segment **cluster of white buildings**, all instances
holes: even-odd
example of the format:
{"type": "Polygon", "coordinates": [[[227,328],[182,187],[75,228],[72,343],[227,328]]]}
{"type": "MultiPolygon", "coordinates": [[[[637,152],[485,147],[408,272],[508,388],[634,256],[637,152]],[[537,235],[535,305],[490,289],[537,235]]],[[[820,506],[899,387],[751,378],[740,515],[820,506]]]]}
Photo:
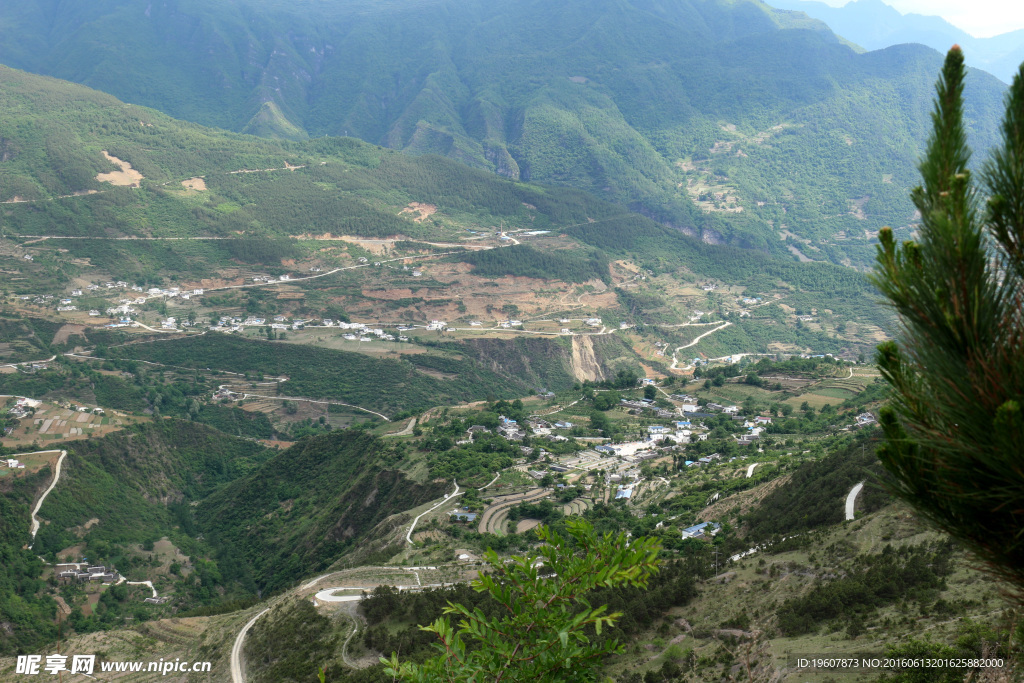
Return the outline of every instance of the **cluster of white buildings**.
{"type": "Polygon", "coordinates": [[[675,421],[674,426],[658,425],[652,425],[648,427],[648,441],[670,440],[678,444],[687,444],[693,442],[707,440],[708,434],[703,424],[693,425],[690,420],[675,421]]]}
{"type": "MultiPolygon", "coordinates": [[[[91,283],[86,286],[86,290],[90,292],[94,292],[101,289],[128,289],[130,285],[124,281],[110,281],[102,284],[102,285],[91,283]]],[[[80,289],[74,289],[72,292],[72,296],[82,296],[84,292],[80,289]]],[[[144,288],[137,286],[131,286],[130,289],[133,291],[142,292],[144,288]]]]}
{"type": "MultiPolygon", "coordinates": [[[[204,288],[194,288],[190,290],[182,290],[182,288],[176,286],[164,289],[162,288],[153,287],[146,290],[147,297],[142,302],[149,298],[163,297],[168,298],[176,298],[189,299],[193,296],[199,296],[205,293],[204,288]]],[[[139,298],[134,301],[139,304],[139,298]]]]}
{"type": "Polygon", "coordinates": [[[8,412],[17,419],[21,419],[29,415],[32,409],[40,405],[41,402],[23,397],[17,397],[15,403],[15,405],[10,408],[8,412]]]}

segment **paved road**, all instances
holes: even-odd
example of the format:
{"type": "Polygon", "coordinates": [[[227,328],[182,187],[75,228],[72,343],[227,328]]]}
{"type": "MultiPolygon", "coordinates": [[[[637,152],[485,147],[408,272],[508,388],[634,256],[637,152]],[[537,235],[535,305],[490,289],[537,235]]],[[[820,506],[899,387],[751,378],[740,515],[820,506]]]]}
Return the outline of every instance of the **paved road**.
{"type": "Polygon", "coordinates": [[[439,507],[450,501],[459,495],[461,495],[458,484],[453,480],[455,487],[455,491],[450,496],[446,496],[443,500],[439,502],[426,511],[415,517],[407,533],[407,542],[412,545],[413,542],[411,536],[417,523],[421,517],[435,510],[439,507]]]}
{"type": "Polygon", "coordinates": [[[245,683],[244,664],[242,656],[244,640],[247,633],[257,620],[270,610],[267,608],[255,615],[241,630],[235,640],[231,653],[230,666],[232,679],[232,683],[245,683]]]}
{"type": "Polygon", "coordinates": [[[159,597],[158,593],[151,581],[128,581],[123,575],[119,575],[119,579],[115,585],[120,585],[121,583],[125,583],[128,585],[144,585],[149,587],[152,592],[152,597],[157,598],[159,597]]]}
{"type": "MultiPolygon", "coordinates": [[[[40,525],[37,515],[45,499],[54,488],[58,482],[60,477],[62,463],[67,454],[67,450],[61,450],[56,466],[55,473],[52,482],[39,499],[31,513],[31,523],[30,530],[32,541],[28,549],[32,549],[36,535],[40,525]]],[[[37,453],[55,452],[53,451],[38,451],[37,453]]],[[[20,454],[23,455],[28,455],[33,453],[20,454]]]]}
{"type": "Polygon", "coordinates": [[[855,520],[855,514],[854,510],[856,499],[863,487],[865,482],[860,482],[853,487],[846,498],[845,509],[845,520],[855,520]]]}
{"type": "MultiPolygon", "coordinates": [[[[367,594],[373,591],[373,587],[362,586],[360,587],[351,587],[337,586],[324,589],[316,593],[314,597],[321,602],[337,603],[342,602],[352,602],[362,600],[364,591],[367,594]],[[337,596],[332,594],[339,591],[361,591],[358,594],[337,596]]],[[[418,585],[414,586],[396,585],[386,584],[400,591],[409,590],[415,590],[427,587],[440,587],[446,585],[441,583],[426,584],[418,583],[418,585]]],[[[417,573],[417,579],[419,583],[419,578],[417,573]]]]}
{"type": "Polygon", "coordinates": [[[751,478],[753,474],[755,467],[759,465],[761,463],[754,463],[749,466],[746,473],[746,478],[751,478]]]}
{"type": "Polygon", "coordinates": [[[343,602],[358,601],[362,599],[362,593],[351,595],[344,595],[340,596],[334,595],[335,592],[345,590],[352,590],[367,591],[367,587],[332,587],[320,591],[316,593],[315,598],[321,602],[343,602]]]}

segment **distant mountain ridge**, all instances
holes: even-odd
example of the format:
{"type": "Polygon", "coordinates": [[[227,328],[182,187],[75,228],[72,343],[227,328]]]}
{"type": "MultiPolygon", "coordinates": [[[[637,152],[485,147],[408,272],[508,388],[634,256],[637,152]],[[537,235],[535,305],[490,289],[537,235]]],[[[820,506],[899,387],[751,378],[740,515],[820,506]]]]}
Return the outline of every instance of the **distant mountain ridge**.
{"type": "MultiPolygon", "coordinates": [[[[579,187],[713,243],[724,242],[788,256],[786,239],[806,240],[808,258],[864,265],[872,258],[871,236],[881,225],[908,226],[914,213],[906,193],[917,181],[915,161],[928,126],[932,87],[941,56],[924,46],[907,46],[859,55],[818,21],[801,14],[773,9],[757,0],[672,0],[584,0],[536,1],[429,0],[413,3],[283,3],[264,0],[212,3],[177,0],[148,4],[116,0],[77,6],[34,1],[0,6],[0,61],[16,67],[72,80],[188,120],[271,137],[350,136],[416,154],[438,154],[512,178],[579,187]]],[[[984,74],[972,74],[968,99],[976,148],[993,144],[1004,85],[984,74]]]]}
{"type": "Polygon", "coordinates": [[[836,33],[869,50],[875,50],[906,43],[917,43],[931,47],[941,52],[958,43],[963,48],[968,65],[990,72],[1008,84],[1024,59],[1024,28],[987,38],[976,38],[940,17],[913,13],[903,14],[880,0],[853,0],[840,7],[834,7],[817,0],[773,0],[770,4],[779,9],[799,11],[815,19],[825,22],[836,33]]]}

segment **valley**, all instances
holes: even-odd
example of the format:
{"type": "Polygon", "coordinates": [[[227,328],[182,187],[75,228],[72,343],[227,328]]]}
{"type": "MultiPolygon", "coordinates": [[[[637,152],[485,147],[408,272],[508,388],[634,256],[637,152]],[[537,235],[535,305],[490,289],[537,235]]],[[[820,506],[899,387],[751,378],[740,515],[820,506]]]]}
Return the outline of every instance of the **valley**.
{"type": "MultiPolygon", "coordinates": [[[[905,332],[871,270],[883,236],[912,240],[932,216],[909,199],[929,127],[929,91],[942,57],[918,44],[864,53],[808,16],[748,0],[533,2],[163,2],[144,6],[119,0],[74,8],[32,1],[0,11],[0,489],[0,681],[23,681],[26,656],[94,655],[101,680],[260,683],[382,683],[393,680],[381,658],[420,663],[436,655],[437,635],[425,629],[454,602],[489,617],[512,610],[481,587],[513,565],[541,590],[567,580],[558,563],[520,559],[569,541],[572,559],[590,551],[577,531],[621,546],[583,574],[600,578],[565,609],[579,615],[589,601],[620,615],[577,640],[613,652],[595,659],[596,675],[616,683],[1013,680],[1020,667],[1019,600],[964,547],[914,513],[877,455],[892,446],[893,340],[905,332]],[[1006,668],[951,665],[935,672],[808,670],[799,659],[827,656],[1002,660],[1006,668]],[[657,570],[643,581],[609,579],[645,538],[657,543],[657,570]],[[198,664],[168,673],[123,668],[130,662],[198,664]]],[[[981,151],[994,143],[1005,85],[981,71],[967,81],[971,143],[981,151]]],[[[994,409],[1011,444],[1016,407],[994,409]]],[[[991,261],[1010,273],[1012,249],[991,261]]]]}

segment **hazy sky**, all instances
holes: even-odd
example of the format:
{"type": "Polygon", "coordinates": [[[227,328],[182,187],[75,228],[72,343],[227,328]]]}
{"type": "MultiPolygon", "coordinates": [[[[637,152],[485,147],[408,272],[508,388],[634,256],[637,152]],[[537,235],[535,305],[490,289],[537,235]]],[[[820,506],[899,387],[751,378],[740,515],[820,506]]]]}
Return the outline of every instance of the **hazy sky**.
{"type": "MultiPolygon", "coordinates": [[[[911,13],[941,16],[955,26],[977,37],[987,37],[1024,28],[1024,3],[1020,0],[882,0],[904,14],[911,13]]],[[[847,0],[825,0],[830,6],[841,6],[847,4],[847,0]]]]}

